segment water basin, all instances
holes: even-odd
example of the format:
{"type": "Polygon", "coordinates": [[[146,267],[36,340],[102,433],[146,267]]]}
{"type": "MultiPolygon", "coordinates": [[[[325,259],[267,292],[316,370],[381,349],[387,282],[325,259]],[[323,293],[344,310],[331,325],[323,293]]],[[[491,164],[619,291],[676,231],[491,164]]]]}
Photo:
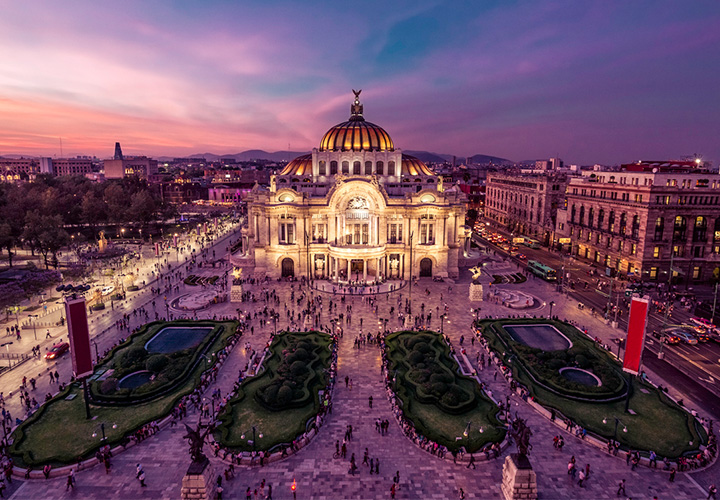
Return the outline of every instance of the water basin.
{"type": "Polygon", "coordinates": [[[197,346],[214,329],[211,327],[166,327],[162,329],[145,344],[145,348],[148,352],[155,353],[170,353],[197,346]]]}
{"type": "Polygon", "coordinates": [[[601,380],[594,374],[588,370],[572,367],[563,367],[559,371],[563,377],[573,382],[587,386],[602,386],[601,380]]]}
{"type": "Polygon", "coordinates": [[[504,329],[517,341],[531,347],[548,351],[563,350],[571,348],[573,344],[568,338],[552,325],[544,324],[529,324],[525,325],[519,324],[503,325],[504,329]]]}
{"type": "Polygon", "coordinates": [[[151,380],[152,373],[146,370],[143,370],[129,374],[118,381],[118,389],[134,389],[143,385],[151,380]]]}

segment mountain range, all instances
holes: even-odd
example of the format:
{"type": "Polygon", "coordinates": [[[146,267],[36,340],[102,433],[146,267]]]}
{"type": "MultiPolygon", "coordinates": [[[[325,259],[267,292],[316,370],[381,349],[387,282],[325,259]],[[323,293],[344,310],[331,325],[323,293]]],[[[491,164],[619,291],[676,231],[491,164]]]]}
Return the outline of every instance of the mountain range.
{"type": "MultiPolygon", "coordinates": [[[[213,153],[194,154],[189,156],[189,158],[204,158],[208,161],[216,161],[226,159],[233,159],[240,162],[258,160],[265,160],[277,162],[288,161],[310,152],[286,151],[269,152],[262,150],[248,150],[239,153],[218,155],[213,153]]],[[[404,153],[415,157],[426,163],[435,163],[452,162],[454,157],[451,154],[441,154],[425,151],[406,150],[404,153]]],[[[481,154],[477,154],[466,158],[464,157],[455,157],[456,164],[467,162],[483,164],[491,163],[498,164],[512,164],[514,161],[503,158],[481,154]]],[[[173,157],[159,157],[158,160],[163,161],[173,160],[173,157]]]]}

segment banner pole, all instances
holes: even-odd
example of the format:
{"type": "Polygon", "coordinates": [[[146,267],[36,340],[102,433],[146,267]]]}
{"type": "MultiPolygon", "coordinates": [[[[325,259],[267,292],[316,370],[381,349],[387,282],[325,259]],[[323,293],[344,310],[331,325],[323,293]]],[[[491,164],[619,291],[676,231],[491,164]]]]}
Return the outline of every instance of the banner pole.
{"type": "Polygon", "coordinates": [[[83,382],[83,395],[85,403],[86,415],[86,419],[91,419],[92,417],[90,411],[89,399],[89,395],[87,383],[87,378],[84,378],[82,382],[83,382]]]}

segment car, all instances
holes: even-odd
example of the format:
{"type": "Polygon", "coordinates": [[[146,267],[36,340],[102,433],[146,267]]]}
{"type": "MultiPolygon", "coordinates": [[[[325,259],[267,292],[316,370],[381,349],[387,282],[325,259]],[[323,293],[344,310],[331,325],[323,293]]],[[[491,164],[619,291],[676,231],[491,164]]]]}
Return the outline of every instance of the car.
{"type": "Polygon", "coordinates": [[[527,256],[523,254],[518,254],[516,257],[521,260],[527,260],[527,256]]]}
{"type": "Polygon", "coordinates": [[[690,345],[698,345],[698,339],[691,333],[687,331],[681,330],[675,330],[671,333],[679,337],[682,343],[686,343],[690,345]]]}
{"type": "Polygon", "coordinates": [[[699,333],[694,333],[693,336],[701,343],[708,343],[710,340],[710,335],[704,332],[697,332],[699,333]]]}
{"type": "Polygon", "coordinates": [[[111,285],[103,288],[102,289],[102,295],[108,295],[112,293],[115,289],[115,287],[111,285]]]}
{"type": "Polygon", "coordinates": [[[58,358],[68,351],[70,346],[67,342],[64,342],[53,345],[50,349],[45,355],[45,360],[53,360],[58,358]]]}

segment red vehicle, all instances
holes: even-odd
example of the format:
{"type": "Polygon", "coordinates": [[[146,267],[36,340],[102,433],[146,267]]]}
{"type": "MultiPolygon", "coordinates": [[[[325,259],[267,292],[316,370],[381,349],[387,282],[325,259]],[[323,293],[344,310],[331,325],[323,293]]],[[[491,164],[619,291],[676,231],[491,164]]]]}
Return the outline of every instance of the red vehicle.
{"type": "Polygon", "coordinates": [[[53,345],[51,349],[46,353],[45,358],[47,360],[53,360],[58,358],[62,355],[69,350],[70,345],[66,342],[64,342],[53,345]]]}

